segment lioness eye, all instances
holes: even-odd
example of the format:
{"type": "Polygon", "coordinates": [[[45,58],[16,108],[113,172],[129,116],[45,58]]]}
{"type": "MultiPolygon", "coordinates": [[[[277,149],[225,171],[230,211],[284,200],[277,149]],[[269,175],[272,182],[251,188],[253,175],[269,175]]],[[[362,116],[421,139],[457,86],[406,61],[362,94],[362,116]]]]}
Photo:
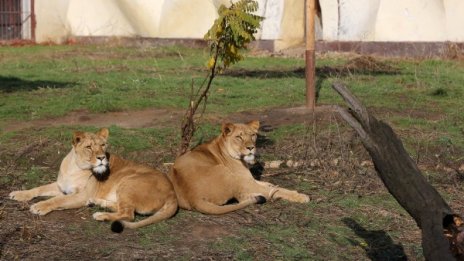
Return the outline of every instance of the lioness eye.
{"type": "Polygon", "coordinates": [[[237,139],[242,140],[244,139],[240,136],[236,136],[237,139]]]}
{"type": "Polygon", "coordinates": [[[85,147],[88,149],[91,149],[91,145],[89,145],[85,147]]]}

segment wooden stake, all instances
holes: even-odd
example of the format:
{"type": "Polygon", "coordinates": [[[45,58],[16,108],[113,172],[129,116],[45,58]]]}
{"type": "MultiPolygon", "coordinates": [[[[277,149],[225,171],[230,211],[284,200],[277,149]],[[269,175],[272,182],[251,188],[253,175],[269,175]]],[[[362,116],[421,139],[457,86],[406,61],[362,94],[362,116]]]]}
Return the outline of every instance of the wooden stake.
{"type": "Polygon", "coordinates": [[[305,54],[306,60],[306,107],[314,110],[315,106],[315,44],[315,26],[316,4],[316,0],[306,0],[306,50],[305,54]]]}

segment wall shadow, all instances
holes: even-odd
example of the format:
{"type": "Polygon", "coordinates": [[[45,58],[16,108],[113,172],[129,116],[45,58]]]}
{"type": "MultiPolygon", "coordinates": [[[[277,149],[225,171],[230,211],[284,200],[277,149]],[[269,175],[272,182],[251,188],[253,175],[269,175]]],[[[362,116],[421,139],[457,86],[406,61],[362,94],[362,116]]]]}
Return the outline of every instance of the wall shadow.
{"type": "MultiPolygon", "coordinates": [[[[361,56],[347,61],[344,65],[332,66],[320,66],[316,67],[316,78],[343,77],[349,75],[393,75],[400,73],[400,69],[381,61],[379,61],[369,56],[361,56]]],[[[305,67],[299,67],[299,68],[288,70],[258,70],[236,69],[229,69],[223,73],[224,76],[235,77],[269,78],[286,78],[290,77],[305,78],[305,67]]]]}
{"type": "MultiPolygon", "coordinates": [[[[401,70],[386,63],[375,59],[369,56],[361,56],[347,61],[344,65],[334,66],[324,66],[316,67],[316,81],[315,85],[316,91],[316,100],[318,99],[322,84],[327,78],[334,78],[332,77],[340,78],[352,75],[370,75],[374,76],[385,75],[394,75],[399,74],[401,70]]],[[[305,66],[290,70],[257,70],[235,69],[231,69],[223,73],[224,76],[245,78],[247,77],[265,79],[267,78],[272,79],[287,78],[291,77],[300,78],[305,78],[305,66]]]]}
{"type": "Polygon", "coordinates": [[[16,77],[10,77],[0,76],[0,92],[4,92],[9,93],[19,91],[30,91],[45,87],[50,88],[64,88],[69,87],[75,84],[75,82],[59,82],[55,81],[37,80],[27,80],[16,77]]]}
{"type": "Polygon", "coordinates": [[[278,78],[290,78],[288,77],[305,78],[305,68],[303,67],[290,70],[258,70],[236,69],[231,69],[227,70],[222,74],[223,76],[243,78],[257,78],[264,79],[269,78],[273,79],[278,78]]]}
{"type": "MultiPolygon", "coordinates": [[[[345,225],[354,231],[356,235],[362,238],[366,241],[367,245],[365,246],[361,246],[366,252],[367,256],[374,261],[379,261],[408,260],[403,247],[401,244],[395,244],[392,239],[385,231],[381,230],[367,230],[364,228],[354,220],[350,218],[343,218],[342,220],[345,225]]],[[[359,242],[349,239],[353,246],[360,246],[359,242]]]]}

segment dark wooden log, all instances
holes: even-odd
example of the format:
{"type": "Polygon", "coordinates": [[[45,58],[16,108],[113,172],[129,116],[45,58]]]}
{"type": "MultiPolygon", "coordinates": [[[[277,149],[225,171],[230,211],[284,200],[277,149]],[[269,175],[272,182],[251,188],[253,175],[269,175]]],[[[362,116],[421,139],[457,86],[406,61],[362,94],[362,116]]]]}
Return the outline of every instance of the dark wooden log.
{"type": "Polygon", "coordinates": [[[390,126],[370,115],[360,101],[341,83],[336,83],[332,86],[343,98],[348,105],[349,109],[338,107],[338,111],[344,120],[358,133],[363,144],[372,158],[376,171],[388,190],[398,202],[412,217],[422,231],[422,246],[426,260],[448,260],[461,259],[462,241],[457,242],[455,238],[462,238],[463,231],[460,216],[455,214],[433,186],[423,176],[415,163],[405,149],[401,141],[396,135],[390,126]]]}

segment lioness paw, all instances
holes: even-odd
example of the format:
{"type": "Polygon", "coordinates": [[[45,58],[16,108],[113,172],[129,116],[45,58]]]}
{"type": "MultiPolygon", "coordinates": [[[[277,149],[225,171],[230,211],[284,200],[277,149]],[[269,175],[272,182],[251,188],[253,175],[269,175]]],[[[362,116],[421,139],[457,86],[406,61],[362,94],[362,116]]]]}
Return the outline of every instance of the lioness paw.
{"type": "Polygon", "coordinates": [[[306,203],[310,202],[310,197],[308,195],[302,194],[298,194],[298,196],[296,198],[296,202],[302,203],[306,203]]]}
{"type": "Polygon", "coordinates": [[[9,198],[13,200],[20,201],[28,201],[32,199],[32,197],[28,195],[29,194],[23,191],[14,191],[9,194],[9,198]]]}
{"type": "Polygon", "coordinates": [[[33,204],[30,208],[30,212],[34,214],[41,215],[45,215],[52,211],[51,207],[50,209],[46,204],[43,204],[43,202],[38,202],[40,203],[33,204]]]}
{"type": "Polygon", "coordinates": [[[96,212],[93,214],[93,218],[96,220],[100,221],[104,221],[108,220],[108,214],[103,212],[96,212]]]}

